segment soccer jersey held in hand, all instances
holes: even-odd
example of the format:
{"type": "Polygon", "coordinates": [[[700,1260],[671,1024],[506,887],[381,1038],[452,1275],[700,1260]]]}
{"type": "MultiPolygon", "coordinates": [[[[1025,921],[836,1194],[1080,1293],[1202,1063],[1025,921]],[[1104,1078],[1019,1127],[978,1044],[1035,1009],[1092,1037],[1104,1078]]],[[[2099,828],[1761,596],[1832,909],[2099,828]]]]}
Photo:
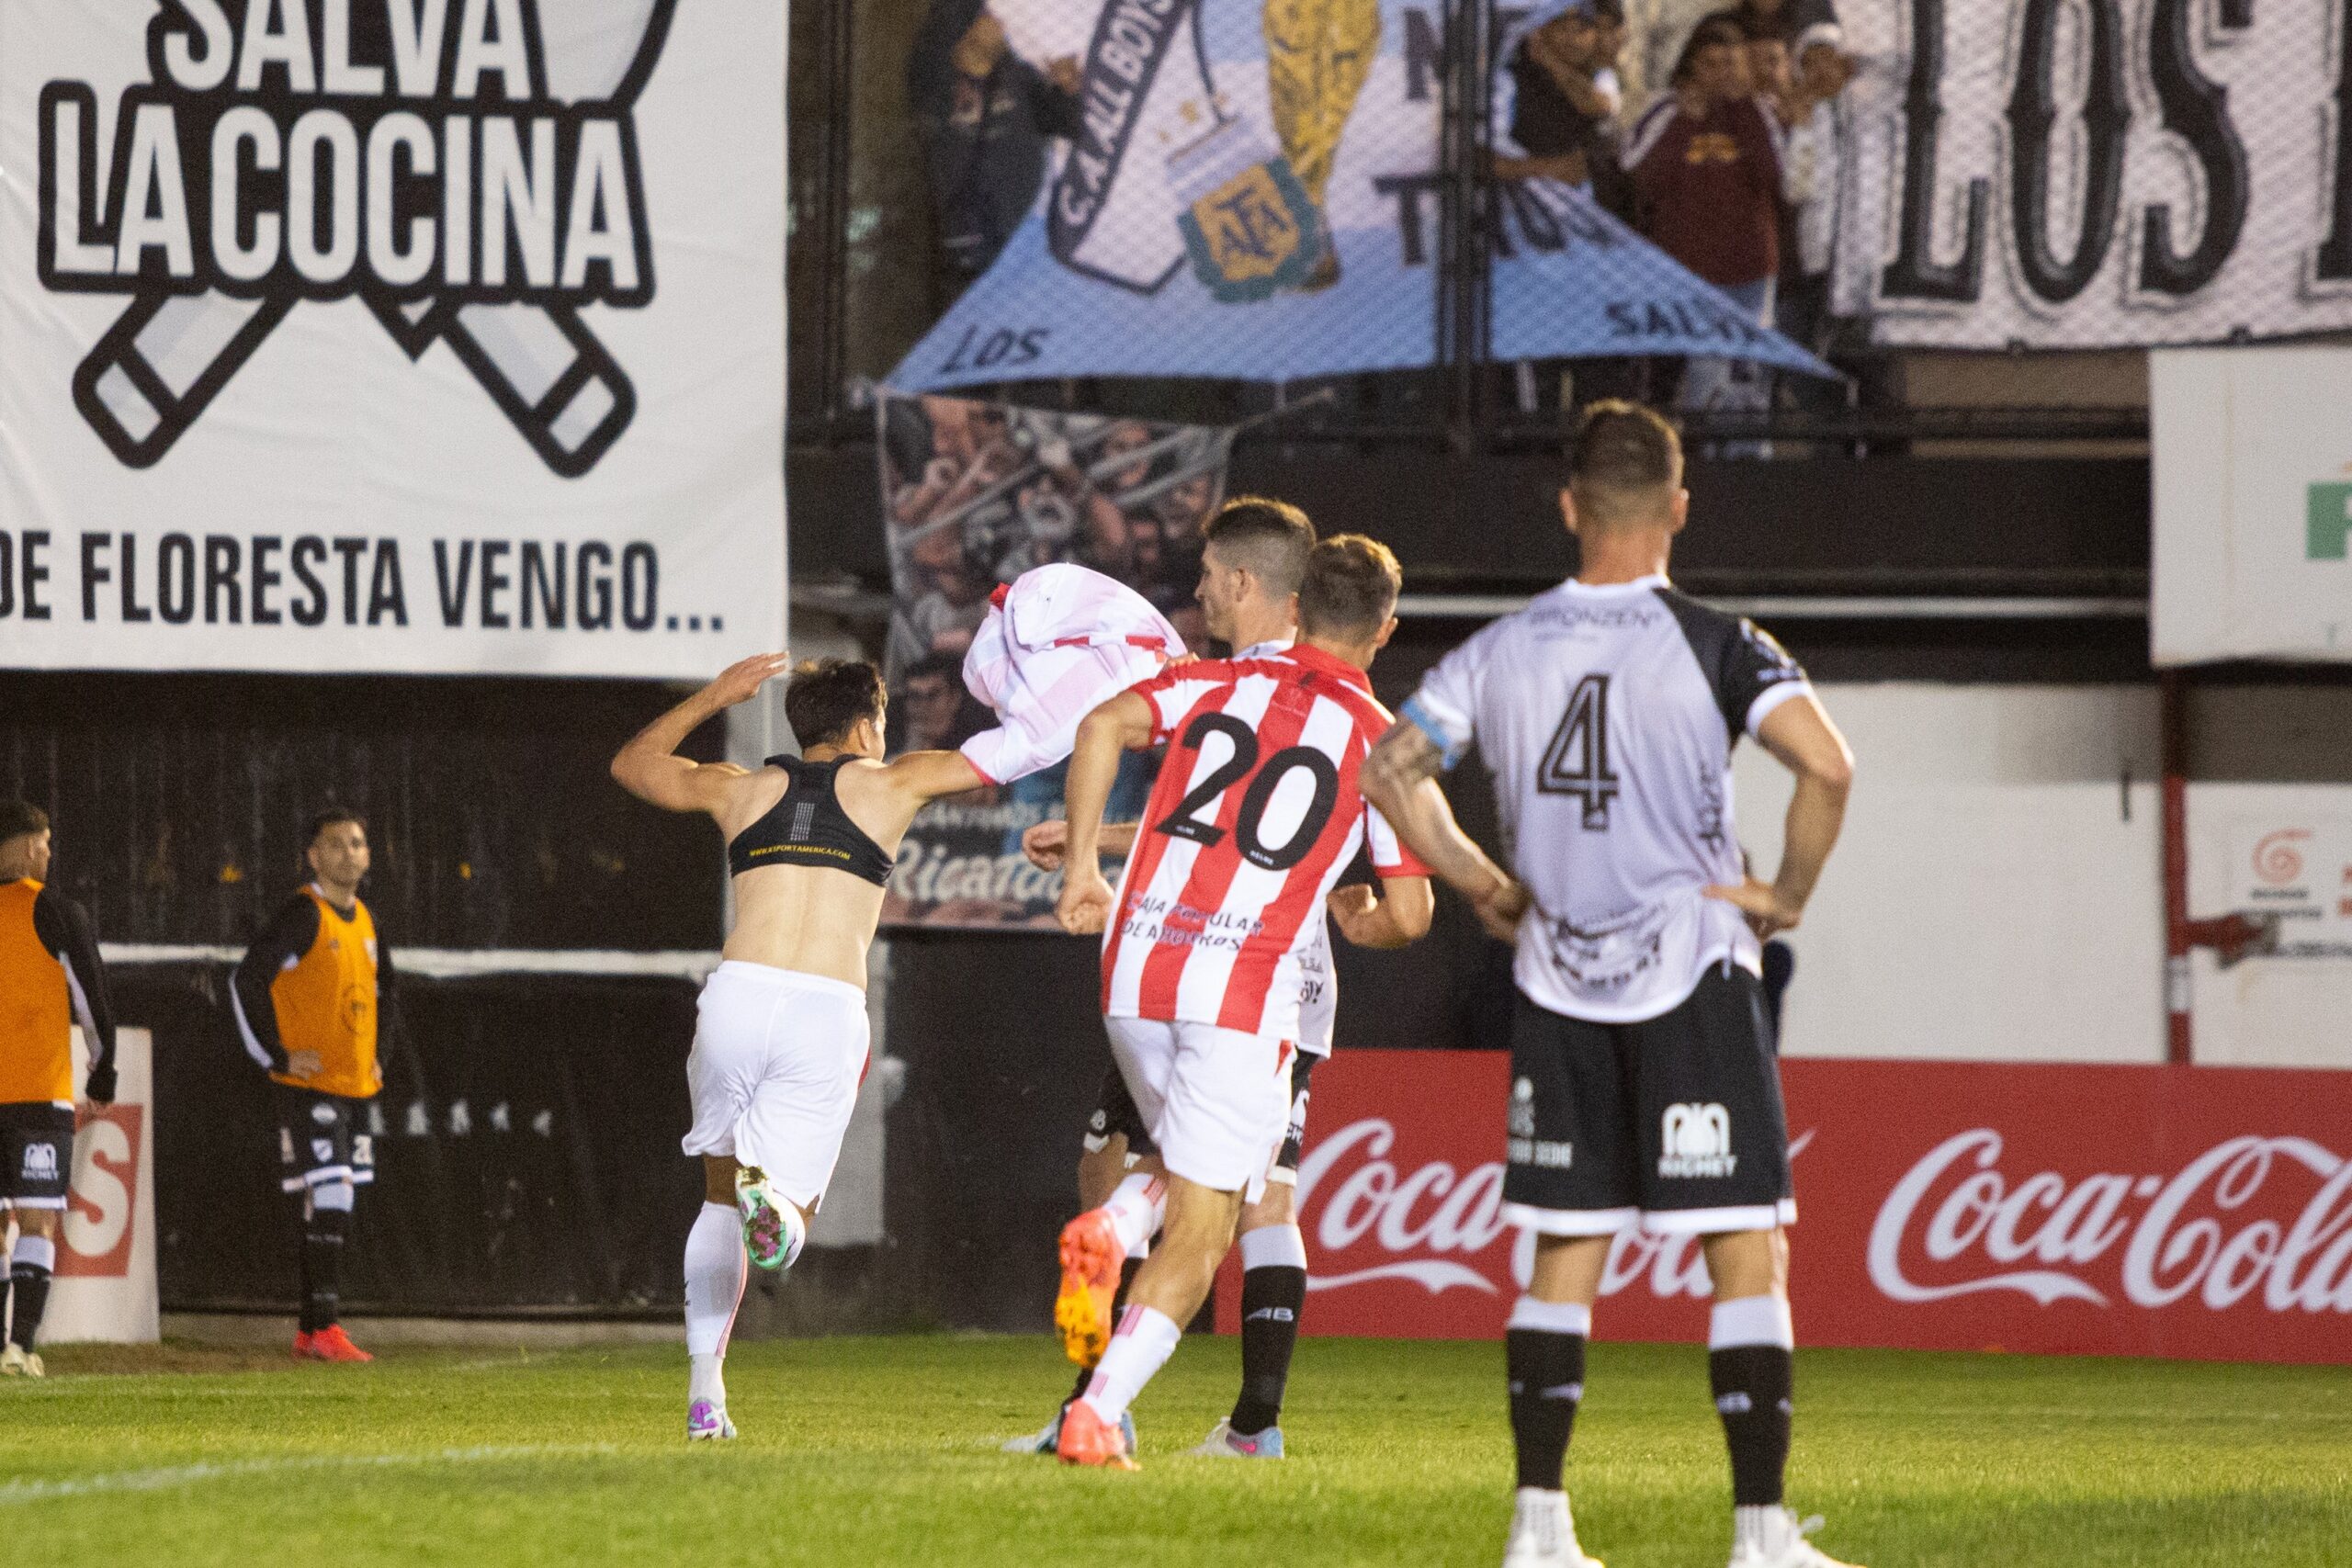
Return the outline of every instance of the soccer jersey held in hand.
{"type": "Polygon", "coordinates": [[[1169,670],[1134,689],[1152,704],[1155,739],[1169,744],[1103,941],[1105,1016],[1203,1023],[1295,1041],[1300,1034],[1301,951],[1319,937],[1328,894],[1367,838],[1374,868],[1384,877],[1428,875],[1358,791],[1361,762],[1391,721],[1361,671],[1305,645],[1270,655],[1203,661],[1169,670]]]}
{"type": "Polygon", "coordinates": [[[1403,712],[1444,749],[1449,766],[1475,738],[1493,773],[1518,874],[1535,898],[1521,927],[1514,979],[1528,998],[1552,1011],[1598,1021],[1628,1022],[1662,1015],[1688,996],[1707,964],[1725,959],[1758,972],[1759,946],[1735,906],[1702,896],[1706,885],[1736,885],[1744,874],[1734,815],[1730,751],[1742,731],[1753,734],[1779,704],[1810,691],[1803,670],[1760,628],[1689,599],[1656,575],[1631,583],[1592,586],[1571,580],[1476,634],[1438,664],[1403,712]]]}
{"type": "Polygon", "coordinates": [[[1183,656],[1185,648],[1174,627],[1136,592],[1102,574],[1073,564],[1058,563],[1035,569],[995,591],[989,615],[976,635],[963,667],[967,689],[998,714],[1001,726],[971,737],[959,750],[991,783],[1006,784],[1059,763],[1070,755],[1078,725],[1095,706],[1157,672],[1167,660],[1183,656]]]}

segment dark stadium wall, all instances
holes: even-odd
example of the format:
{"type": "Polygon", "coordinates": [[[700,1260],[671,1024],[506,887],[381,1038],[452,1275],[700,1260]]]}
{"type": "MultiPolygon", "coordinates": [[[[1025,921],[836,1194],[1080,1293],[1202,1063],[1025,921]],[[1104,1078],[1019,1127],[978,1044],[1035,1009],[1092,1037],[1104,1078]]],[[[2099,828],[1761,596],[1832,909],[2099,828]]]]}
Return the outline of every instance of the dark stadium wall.
{"type": "MultiPolygon", "coordinates": [[[[2149,468],[2143,458],[1879,457],[1756,461],[1695,459],[1690,466],[1693,524],[1678,547],[1678,576],[1701,592],[2144,594],[2149,563],[2149,468]]],[[[1363,530],[1393,545],[1406,564],[1408,592],[1535,590],[1566,575],[1574,559],[1555,506],[1561,460],[1552,454],[1456,456],[1439,449],[1261,440],[1244,440],[1236,450],[1227,492],[1264,491],[1301,503],[1327,531],[1363,530]]],[[[876,590],[888,590],[871,445],[795,448],[788,461],[796,583],[851,577],[876,590]]]]}
{"type": "MultiPolygon", "coordinates": [[[[106,944],[238,950],[301,879],[301,831],[321,804],[347,804],[369,817],[375,866],[364,892],[395,955],[422,949],[710,951],[720,942],[719,846],[707,826],[637,805],[610,782],[605,764],[618,744],[675,698],[655,682],[9,673],[0,716],[0,795],[21,794],[50,810],[57,840],[53,881],[91,911],[106,944]]],[[[440,978],[406,974],[380,1100],[382,1191],[362,1204],[349,1294],[356,1306],[409,1312],[672,1310],[678,1299],[676,1248],[699,1186],[676,1147],[687,1122],[680,1066],[692,1033],[694,988],[686,980],[565,975],[440,978]]],[[[119,1020],[154,1032],[160,1286],[166,1308],[279,1306],[292,1300],[292,1219],[277,1188],[276,1138],[264,1078],[240,1045],[228,1012],[224,961],[113,964],[119,1020]]],[[[697,755],[715,756],[723,738],[714,724],[689,743],[697,755]]]]}

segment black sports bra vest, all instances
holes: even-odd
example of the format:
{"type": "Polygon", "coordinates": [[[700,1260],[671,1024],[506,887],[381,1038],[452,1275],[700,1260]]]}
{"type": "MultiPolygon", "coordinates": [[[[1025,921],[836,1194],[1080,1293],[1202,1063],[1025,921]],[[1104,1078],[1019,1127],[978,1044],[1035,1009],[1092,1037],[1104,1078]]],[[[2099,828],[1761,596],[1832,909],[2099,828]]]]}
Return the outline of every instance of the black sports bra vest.
{"type": "Polygon", "coordinates": [[[766,765],[783,769],[789,780],[786,792],[773,807],[729,843],[729,873],[737,874],[765,865],[790,865],[840,869],[879,886],[888,885],[895,860],[851,820],[840,804],[834,786],[840,767],[854,758],[844,756],[823,763],[781,755],[766,759],[766,765]]]}

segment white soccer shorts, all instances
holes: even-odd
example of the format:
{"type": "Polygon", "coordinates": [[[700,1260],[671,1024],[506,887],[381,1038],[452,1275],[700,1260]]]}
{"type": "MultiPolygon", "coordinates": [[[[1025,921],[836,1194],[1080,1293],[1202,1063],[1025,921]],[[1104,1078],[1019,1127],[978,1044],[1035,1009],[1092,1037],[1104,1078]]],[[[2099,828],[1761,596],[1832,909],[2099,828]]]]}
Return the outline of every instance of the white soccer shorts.
{"type": "Polygon", "coordinates": [[[1122,1074],[1169,1172],[1212,1190],[1242,1192],[1251,1201],[1261,1195],[1273,1159],[1286,1134],[1290,1107],[1290,1056],[1296,1048],[1284,1040],[1196,1022],[1112,1018],[1105,1023],[1122,1074]]]}
{"type": "Polygon", "coordinates": [[[714,970],[699,995],[697,1030],[686,1068],[695,1122],[681,1145],[689,1156],[728,1156],[765,1172],[775,1193],[807,1211],[815,1212],[834,1170],[868,1057],[869,1026],[863,990],[839,980],[729,959],[714,970]]]}

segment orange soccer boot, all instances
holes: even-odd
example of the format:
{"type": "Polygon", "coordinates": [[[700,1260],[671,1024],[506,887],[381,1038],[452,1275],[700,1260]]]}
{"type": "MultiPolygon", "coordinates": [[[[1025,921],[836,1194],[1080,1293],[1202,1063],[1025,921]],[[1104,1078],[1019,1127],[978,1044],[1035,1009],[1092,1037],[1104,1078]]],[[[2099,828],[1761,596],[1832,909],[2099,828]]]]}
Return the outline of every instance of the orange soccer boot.
{"type": "Polygon", "coordinates": [[[1073,1400],[1063,1413],[1057,1452],[1063,1463],[1135,1472],[1138,1468],[1121,1426],[1103,1421],[1084,1398],[1073,1400]]]}
{"type": "Polygon", "coordinates": [[[1099,1208],[1078,1216],[1065,1226],[1058,1243],[1063,1275],[1055,1305],[1055,1322],[1069,1359],[1081,1367],[1094,1367],[1107,1348],[1113,1330],[1113,1305],[1125,1254],[1109,1213],[1099,1208]]]}
{"type": "Polygon", "coordinates": [[[292,1353],[296,1359],[354,1364],[372,1362],[375,1358],[351,1341],[340,1325],[332,1325],[326,1328],[307,1334],[298,1334],[292,1353]]]}

